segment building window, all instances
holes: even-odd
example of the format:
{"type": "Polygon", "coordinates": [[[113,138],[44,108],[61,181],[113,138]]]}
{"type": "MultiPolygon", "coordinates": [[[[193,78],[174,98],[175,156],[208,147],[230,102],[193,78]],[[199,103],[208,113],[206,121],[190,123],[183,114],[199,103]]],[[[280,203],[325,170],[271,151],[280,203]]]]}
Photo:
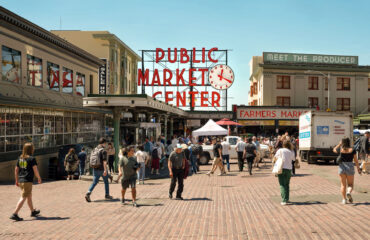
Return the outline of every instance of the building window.
{"type": "Polygon", "coordinates": [[[290,106],[290,97],[277,97],[277,105],[280,106],[290,106]]]}
{"type": "Polygon", "coordinates": [[[29,86],[42,87],[43,82],[42,81],[42,59],[29,55],[27,55],[27,83],[29,86]]]}
{"type": "Polygon", "coordinates": [[[350,90],[350,78],[338,77],[337,80],[337,90],[350,90]]]}
{"type": "Polygon", "coordinates": [[[253,106],[257,106],[258,105],[258,101],[257,100],[253,100],[253,106]]]}
{"type": "Polygon", "coordinates": [[[290,76],[279,76],[281,75],[277,76],[277,89],[290,89],[290,76]]]}
{"type": "Polygon", "coordinates": [[[308,106],[311,107],[317,107],[318,105],[318,98],[316,97],[309,97],[308,100],[308,106]]]}
{"type": "Polygon", "coordinates": [[[368,78],[368,91],[370,91],[370,78],[368,78]]]}
{"type": "Polygon", "coordinates": [[[310,76],[308,79],[308,89],[311,90],[318,90],[318,77],[314,77],[310,76]]]}
{"type": "Polygon", "coordinates": [[[60,83],[59,78],[59,72],[60,70],[59,65],[49,62],[47,62],[47,74],[48,89],[54,90],[55,91],[59,91],[59,87],[60,83]]]}
{"type": "Polygon", "coordinates": [[[63,76],[62,83],[63,81],[62,88],[63,86],[62,91],[64,93],[72,93],[73,91],[73,71],[67,68],[63,67],[63,76]]]}
{"type": "Polygon", "coordinates": [[[258,83],[253,83],[253,86],[254,94],[257,94],[258,93],[257,84],[258,83]]]}
{"type": "Polygon", "coordinates": [[[21,52],[4,46],[2,46],[2,80],[3,80],[16,83],[20,83],[21,81],[21,52]]]}
{"type": "Polygon", "coordinates": [[[350,109],[350,98],[337,98],[337,111],[349,111],[350,109]]]}
{"type": "Polygon", "coordinates": [[[76,75],[76,91],[77,95],[81,96],[85,96],[85,75],[77,72],[76,75]]]}

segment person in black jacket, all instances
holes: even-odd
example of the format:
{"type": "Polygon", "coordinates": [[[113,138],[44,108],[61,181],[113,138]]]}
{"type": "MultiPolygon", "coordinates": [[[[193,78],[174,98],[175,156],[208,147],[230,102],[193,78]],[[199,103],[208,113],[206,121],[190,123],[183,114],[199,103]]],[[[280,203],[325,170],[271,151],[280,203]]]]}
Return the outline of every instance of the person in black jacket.
{"type": "Polygon", "coordinates": [[[360,139],[360,146],[358,152],[358,159],[361,160],[362,160],[361,167],[365,171],[367,170],[365,169],[364,168],[364,162],[366,162],[369,154],[370,152],[369,146],[369,142],[370,132],[368,131],[366,131],[364,135],[360,139]]]}

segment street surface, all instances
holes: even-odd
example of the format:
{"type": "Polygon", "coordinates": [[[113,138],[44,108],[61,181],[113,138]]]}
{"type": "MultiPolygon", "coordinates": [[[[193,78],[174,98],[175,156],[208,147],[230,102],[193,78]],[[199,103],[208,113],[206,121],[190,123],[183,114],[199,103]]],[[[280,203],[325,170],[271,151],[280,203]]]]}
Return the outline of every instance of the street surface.
{"type": "MultiPolygon", "coordinates": [[[[35,207],[41,209],[41,217],[32,220],[26,204],[19,214],[26,220],[22,222],[12,222],[9,218],[21,193],[14,185],[0,185],[0,213],[0,239],[174,239],[370,239],[370,175],[355,176],[355,191],[353,195],[355,204],[342,206],[336,165],[309,165],[302,163],[302,168],[297,170],[298,176],[291,179],[291,200],[294,205],[280,206],[280,193],[277,178],[271,175],[271,162],[254,171],[254,175],[250,176],[245,172],[241,173],[237,172],[237,164],[232,164],[232,171],[226,176],[217,176],[218,172],[210,177],[204,174],[211,166],[201,166],[202,174],[194,175],[185,180],[184,201],[168,200],[169,179],[148,180],[145,185],[138,185],[138,203],[142,206],[135,208],[129,203],[123,207],[120,202],[120,184],[111,184],[111,194],[115,199],[111,201],[104,201],[104,187],[101,182],[95,189],[92,195],[93,202],[87,203],[84,198],[90,182],[84,181],[61,181],[49,182],[34,186],[33,196],[35,207]]],[[[125,199],[131,199],[131,193],[129,189],[125,199]]]]}

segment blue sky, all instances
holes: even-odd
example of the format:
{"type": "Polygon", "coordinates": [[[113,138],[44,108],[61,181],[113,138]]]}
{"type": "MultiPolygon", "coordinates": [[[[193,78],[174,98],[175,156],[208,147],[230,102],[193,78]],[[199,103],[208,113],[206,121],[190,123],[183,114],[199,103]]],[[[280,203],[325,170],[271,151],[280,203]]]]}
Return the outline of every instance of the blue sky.
{"type": "Polygon", "coordinates": [[[307,1],[289,0],[270,1],[234,0],[223,1],[217,0],[137,0],[125,1],[103,0],[77,1],[65,0],[61,1],[47,0],[18,0],[4,1],[0,0],[1,5],[48,30],[55,29],[60,29],[60,16],[63,30],[107,30],[116,35],[137,52],[142,49],[149,49],[175,47],[186,47],[232,49],[229,55],[229,64],[235,72],[236,81],[228,93],[234,98],[228,100],[230,104],[247,104],[247,94],[249,87],[249,62],[252,56],[261,55],[263,51],[268,51],[354,55],[359,56],[359,64],[364,65],[370,65],[370,33],[369,29],[370,17],[370,1],[316,0],[307,1]]]}

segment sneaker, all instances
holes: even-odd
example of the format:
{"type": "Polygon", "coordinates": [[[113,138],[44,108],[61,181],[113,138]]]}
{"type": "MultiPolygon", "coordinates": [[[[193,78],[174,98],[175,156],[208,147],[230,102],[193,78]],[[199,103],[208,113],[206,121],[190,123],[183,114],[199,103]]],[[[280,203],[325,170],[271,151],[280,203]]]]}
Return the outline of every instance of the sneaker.
{"type": "Polygon", "coordinates": [[[85,196],[85,200],[88,202],[91,202],[90,196],[91,195],[87,193],[85,196]]]}
{"type": "Polygon", "coordinates": [[[38,214],[40,214],[40,210],[38,210],[34,209],[31,213],[31,217],[37,217],[38,214]]]}
{"type": "Polygon", "coordinates": [[[135,200],[133,203],[133,207],[138,207],[137,203],[136,202],[135,200]]]}
{"type": "Polygon", "coordinates": [[[122,199],[121,202],[122,205],[125,204],[125,199],[122,199]]]}
{"type": "Polygon", "coordinates": [[[114,198],[112,196],[108,195],[106,195],[105,198],[107,200],[112,200],[114,198]]]}
{"type": "Polygon", "coordinates": [[[209,175],[214,173],[210,172],[207,172],[206,175],[211,176],[209,175]]]}
{"type": "Polygon", "coordinates": [[[182,200],[184,199],[180,196],[181,197],[176,197],[176,200],[182,200]]]}
{"type": "Polygon", "coordinates": [[[169,198],[172,199],[173,198],[172,193],[169,193],[169,198]]]}
{"type": "Polygon", "coordinates": [[[282,207],[283,206],[287,205],[287,203],[285,202],[281,202],[282,207]]]}
{"type": "Polygon", "coordinates": [[[353,197],[352,199],[351,193],[348,192],[346,195],[348,199],[349,203],[353,203],[353,197]]]}
{"type": "Polygon", "coordinates": [[[342,202],[342,204],[347,204],[347,200],[345,199],[343,199],[342,202]]]}
{"type": "Polygon", "coordinates": [[[19,214],[11,214],[13,215],[9,218],[16,221],[23,221],[23,218],[21,218],[17,215],[19,214]]]}

